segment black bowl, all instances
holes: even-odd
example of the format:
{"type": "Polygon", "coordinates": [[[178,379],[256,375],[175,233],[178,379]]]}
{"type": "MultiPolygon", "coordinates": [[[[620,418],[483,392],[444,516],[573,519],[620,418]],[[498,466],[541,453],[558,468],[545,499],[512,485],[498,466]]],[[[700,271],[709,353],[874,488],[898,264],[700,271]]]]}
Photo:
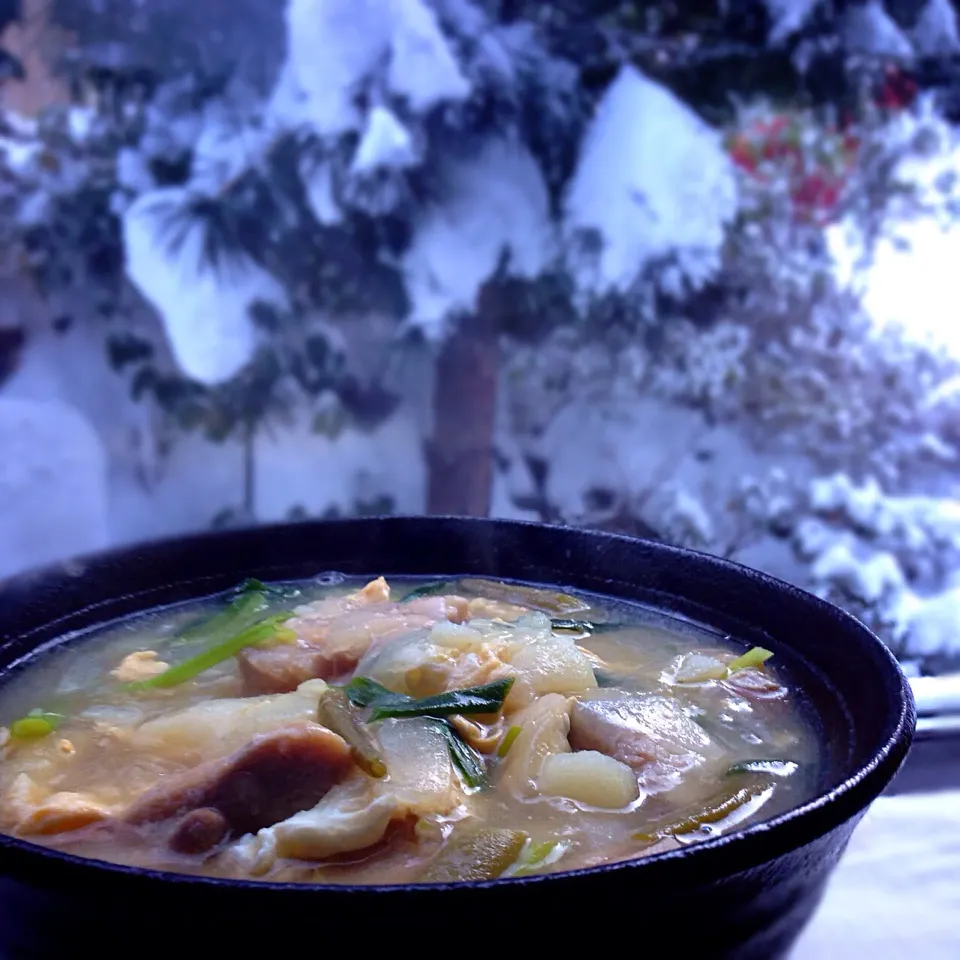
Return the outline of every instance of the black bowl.
{"type": "Polygon", "coordinates": [[[226,589],[245,576],[282,580],[336,570],[348,574],[479,575],[557,584],[655,604],[772,649],[806,695],[818,722],[824,764],[818,792],[810,802],[750,828],[651,858],[546,877],[442,886],[348,888],[223,881],[152,872],[71,857],[7,837],[0,838],[0,955],[6,958],[63,956],[68,952],[171,951],[197,957],[213,949],[247,955],[262,944],[276,954],[306,948],[366,953],[395,952],[402,945],[431,952],[571,948],[573,932],[597,949],[631,939],[642,952],[654,939],[695,956],[767,960],[784,955],[812,914],[858,820],[896,773],[909,747],[916,719],[909,687],[889,651],[859,622],[832,606],[770,577],[715,558],[624,537],[522,523],[442,518],[384,518],[298,524],[210,534],[116,550],[12,579],[0,586],[0,672],[62,635],[137,611],[226,589]]]}

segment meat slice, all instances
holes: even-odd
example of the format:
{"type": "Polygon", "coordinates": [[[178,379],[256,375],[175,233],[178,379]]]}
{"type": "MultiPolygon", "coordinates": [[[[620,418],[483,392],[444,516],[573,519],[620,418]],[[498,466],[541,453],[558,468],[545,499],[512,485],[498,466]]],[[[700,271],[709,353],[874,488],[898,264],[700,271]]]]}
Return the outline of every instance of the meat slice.
{"type": "Polygon", "coordinates": [[[293,644],[264,648],[252,647],[240,652],[237,657],[245,695],[254,696],[290,693],[305,681],[316,678],[330,679],[348,671],[355,662],[352,657],[332,655],[299,639],[293,644]]]}
{"type": "Polygon", "coordinates": [[[353,769],[349,747],[340,737],[315,723],[303,723],[256,737],[250,744],[226,758],[208,762],[168,778],[139,798],[123,815],[124,822],[137,826],[177,820],[170,842],[174,849],[192,853],[203,852],[228,837],[251,833],[288,818],[299,811],[312,808],[353,769]]]}
{"type": "Polygon", "coordinates": [[[575,750],[595,750],[606,754],[628,765],[641,775],[641,781],[649,788],[663,787],[675,782],[678,775],[709,760],[722,758],[724,752],[695,721],[686,714],[680,704],[667,697],[650,694],[636,694],[612,690],[603,690],[589,694],[575,704],[571,712],[570,743],[575,750]]]}
{"type": "Polygon", "coordinates": [[[191,811],[180,821],[170,839],[169,844],[174,851],[185,854],[200,854],[208,851],[224,840],[230,832],[230,826],[225,816],[216,809],[205,807],[191,811]]]}
{"type": "Polygon", "coordinates": [[[326,605],[329,601],[322,601],[286,623],[298,636],[294,643],[264,648],[250,647],[236,655],[247,695],[290,693],[306,680],[317,678],[331,680],[349,674],[368,651],[412,631],[428,628],[443,619],[459,622],[466,615],[467,601],[462,597],[439,597],[419,598],[406,604],[372,602],[346,608],[326,605]]]}

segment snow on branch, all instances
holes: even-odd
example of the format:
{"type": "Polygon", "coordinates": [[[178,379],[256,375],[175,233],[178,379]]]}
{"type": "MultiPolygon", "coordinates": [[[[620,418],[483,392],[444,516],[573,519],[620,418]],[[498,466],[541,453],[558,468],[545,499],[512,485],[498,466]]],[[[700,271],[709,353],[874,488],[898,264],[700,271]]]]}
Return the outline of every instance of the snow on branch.
{"type": "Polygon", "coordinates": [[[247,258],[237,257],[213,270],[202,261],[202,229],[196,228],[182,234],[177,244],[165,237],[157,207],[165,201],[175,205],[183,202],[185,192],[178,187],[144,194],[129,207],[122,219],[128,277],[161,316],[175,358],[186,375],[208,386],[224,382],[238,373],[249,361],[256,347],[256,333],[249,310],[257,302],[286,307],[287,298],[279,284],[267,273],[247,258]]]}
{"type": "Polygon", "coordinates": [[[442,333],[444,320],[457,312],[473,310],[481,286],[493,275],[505,253],[510,274],[528,278],[537,276],[549,263],[555,250],[547,189],[541,171],[527,149],[515,142],[491,137],[475,155],[449,160],[441,170],[441,199],[426,211],[416,230],[411,246],[404,259],[404,272],[413,307],[411,319],[433,337],[442,333]]]}
{"type": "Polygon", "coordinates": [[[273,109],[276,114],[309,126],[323,136],[361,129],[365,118],[359,96],[386,62],[386,83],[389,90],[405,100],[413,111],[422,113],[443,102],[464,100],[472,91],[431,8],[421,0],[290,0],[287,10],[288,59],[273,97],[273,109]]]}
{"type": "Polygon", "coordinates": [[[590,293],[626,292],[649,264],[676,256],[684,278],[691,287],[699,287],[718,270],[726,225],[734,217],[737,207],[737,191],[733,167],[717,133],[669,91],[631,66],[624,66],[603,96],[583,146],[579,162],[566,197],[566,234],[575,247],[577,236],[597,235],[600,247],[598,257],[575,257],[571,265],[582,291],[590,293]]]}

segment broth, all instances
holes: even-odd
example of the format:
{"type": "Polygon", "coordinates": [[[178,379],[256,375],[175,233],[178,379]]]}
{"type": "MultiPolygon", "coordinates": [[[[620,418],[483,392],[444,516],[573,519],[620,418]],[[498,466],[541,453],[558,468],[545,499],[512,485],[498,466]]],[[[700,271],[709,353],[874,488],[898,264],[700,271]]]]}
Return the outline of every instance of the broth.
{"type": "Polygon", "coordinates": [[[30,658],[5,685],[0,706],[3,760],[0,764],[0,830],[81,856],[175,872],[260,880],[350,884],[480,880],[582,868],[681,847],[788,809],[813,795],[818,749],[798,699],[766,650],[749,650],[705,628],[635,604],[481,579],[361,581],[329,576],[295,584],[246,583],[224,596],[158,610],[113,624],[30,658]]]}

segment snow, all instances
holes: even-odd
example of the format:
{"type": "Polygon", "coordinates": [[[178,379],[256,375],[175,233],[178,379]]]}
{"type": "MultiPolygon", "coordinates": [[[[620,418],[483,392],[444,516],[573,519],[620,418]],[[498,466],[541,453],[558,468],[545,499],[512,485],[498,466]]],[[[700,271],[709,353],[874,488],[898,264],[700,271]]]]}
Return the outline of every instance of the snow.
{"type": "Polygon", "coordinates": [[[92,107],[74,106],[69,109],[67,116],[67,128],[70,136],[76,143],[81,144],[85,142],[92,132],[96,114],[92,107]]]}
{"type": "Polygon", "coordinates": [[[390,0],[289,0],[286,13],[288,62],[274,93],[273,108],[277,115],[298,116],[320,134],[335,134],[360,129],[362,117],[354,98],[360,82],[374,71],[389,46],[392,24],[390,0]]]}
{"type": "Polygon", "coordinates": [[[370,433],[347,429],[334,439],[310,432],[309,417],[297,416],[282,429],[261,435],[257,440],[255,488],[257,492],[256,515],[260,522],[283,521],[293,505],[301,506],[312,515],[319,515],[332,505],[348,512],[357,498],[372,500],[383,494],[393,497],[397,513],[420,514],[425,507],[426,467],[420,452],[422,442],[419,425],[403,408],[396,416],[370,433]]]}
{"type": "Polygon", "coordinates": [[[841,33],[848,50],[874,55],[901,58],[911,58],[914,52],[912,45],[884,8],[882,0],[869,0],[864,4],[852,3],[847,5],[841,25],[841,33]]]}
{"type": "Polygon", "coordinates": [[[665,532],[669,532],[671,542],[700,547],[713,545],[716,535],[715,524],[701,501],[682,485],[669,484],[664,492],[668,501],[662,512],[658,511],[665,528],[665,532]]]}
{"type": "Polygon", "coordinates": [[[272,141],[272,132],[258,113],[257,106],[251,102],[231,97],[211,102],[203,111],[199,134],[195,142],[190,186],[193,190],[214,195],[246,170],[260,161],[272,141]]]}
{"type": "Polygon", "coordinates": [[[918,52],[922,55],[931,57],[950,56],[960,52],[960,36],[958,32],[957,13],[951,0],[927,0],[916,23],[910,32],[910,36],[918,52]]]}
{"type": "Polygon", "coordinates": [[[270,115],[290,126],[307,125],[323,136],[363,129],[365,116],[357,103],[356,94],[375,77],[386,61],[386,89],[404,100],[410,109],[421,114],[444,102],[455,102],[467,98],[472,91],[430,7],[421,0],[289,0],[286,14],[288,58],[271,97],[270,115]]]}
{"type": "Polygon", "coordinates": [[[911,687],[914,697],[918,716],[932,716],[943,713],[956,713],[960,704],[960,673],[951,675],[934,677],[928,676],[919,676],[911,680],[911,687]]]}
{"type": "Polygon", "coordinates": [[[945,497],[911,496],[892,496],[884,493],[874,477],[857,486],[846,474],[837,474],[830,477],[817,479],[811,483],[810,499],[813,509],[823,513],[841,511],[857,525],[874,535],[890,535],[896,533],[909,536],[909,528],[920,526],[929,529],[938,540],[960,544],[960,501],[945,497]]]}
{"type": "Polygon", "coordinates": [[[369,173],[382,168],[394,168],[403,169],[417,165],[420,160],[409,132],[391,111],[381,106],[375,106],[370,111],[364,133],[353,159],[352,170],[355,174],[369,173]]]}
{"type": "Polygon", "coordinates": [[[161,86],[153,100],[147,105],[145,115],[145,130],[139,145],[140,149],[146,156],[173,159],[193,147],[200,135],[204,118],[202,113],[193,108],[191,101],[195,92],[193,79],[186,77],[171,80],[161,86]]]}
{"type": "Polygon", "coordinates": [[[960,886],[957,882],[956,866],[960,857],[960,791],[946,791],[881,797],[874,803],[855,832],[816,915],[792,954],[793,960],[844,960],[867,957],[877,960],[898,960],[921,953],[925,960],[953,960],[957,955],[956,917],[960,911],[960,886]]]}
{"type": "Polygon", "coordinates": [[[725,226],[737,211],[737,192],[732,165],[718,134],[669,91],[631,66],[624,66],[602,97],[586,138],[565,202],[566,235],[573,246],[584,232],[599,233],[602,245],[596,269],[589,257],[574,257],[572,267],[582,290],[596,292],[629,290],[645,266],[660,258],[677,256],[688,283],[698,287],[717,270],[725,226]]]}
{"type": "Polygon", "coordinates": [[[423,0],[393,0],[394,17],[391,56],[387,80],[389,90],[405,99],[410,108],[424,114],[439,103],[468,99],[471,88],[441,30],[435,14],[423,0]]]}
{"type": "Polygon", "coordinates": [[[955,265],[960,257],[960,224],[954,212],[960,195],[960,137],[936,112],[935,102],[924,96],[914,110],[901,112],[885,127],[886,150],[897,157],[891,178],[899,187],[880,224],[880,232],[871,248],[865,251],[865,238],[848,218],[830,226],[824,234],[838,281],[858,295],[864,310],[878,330],[900,330],[913,341],[960,358],[960,324],[956,323],[955,265]]]}
{"type": "Polygon", "coordinates": [[[31,140],[22,140],[0,136],[0,153],[3,159],[3,164],[15,174],[30,175],[35,170],[44,148],[39,141],[31,140]]]}
{"type": "Polygon", "coordinates": [[[142,151],[131,147],[124,147],[119,150],[117,156],[117,180],[120,185],[135,194],[145,193],[156,186],[154,179],[150,171],[146,156],[142,151]]]}
{"type": "MultiPolygon", "coordinates": [[[[35,507],[33,497],[0,501],[0,532],[22,531],[13,539],[0,541],[0,576],[32,564],[108,545],[188,533],[209,528],[216,515],[243,502],[243,449],[235,439],[213,444],[197,433],[168,433],[152,404],[131,401],[129,381],[109,368],[101,328],[87,319],[83,304],[74,303],[78,321],[63,335],[40,324],[31,337],[20,365],[3,387],[0,403],[0,434],[5,402],[67,410],[75,418],[65,423],[69,444],[53,439],[29,421],[23,437],[2,438],[25,471],[42,457],[57,457],[59,445],[67,456],[95,431],[91,444],[105,462],[106,488],[89,484],[86,466],[67,463],[52,476],[30,479],[47,500],[35,507]],[[59,504],[68,503],[72,513],[65,519],[59,504]],[[35,438],[52,451],[36,447],[35,438]],[[31,448],[21,457],[24,442],[31,448]]],[[[334,442],[312,431],[308,413],[298,409],[295,416],[259,434],[254,441],[255,483],[253,508],[259,519],[283,519],[297,505],[317,516],[332,507],[351,512],[358,497],[393,496],[398,511],[414,514],[423,512],[425,491],[422,424],[419,415],[405,403],[390,420],[369,434],[348,429],[334,442]]],[[[129,318],[139,336],[162,343],[162,329],[152,312],[143,307],[141,315],[129,318]]],[[[431,373],[428,369],[399,370],[394,386],[403,397],[431,373]]],[[[22,300],[10,301],[0,283],[0,304],[8,317],[22,300]]],[[[156,363],[161,366],[169,362],[161,349],[156,363]]]]}
{"type": "Polygon", "coordinates": [[[189,195],[181,188],[169,188],[145,194],[138,198],[125,213],[123,221],[127,276],[160,314],[171,347],[178,363],[186,375],[205,384],[216,384],[230,379],[250,361],[256,345],[256,333],[248,311],[255,301],[286,307],[286,297],[280,285],[268,274],[251,261],[242,261],[224,266],[219,272],[200,263],[202,235],[199,229],[191,230],[179,251],[171,251],[161,235],[157,212],[158,203],[183,204],[189,195]]]}
{"type": "Polygon", "coordinates": [[[904,575],[896,558],[889,552],[881,551],[867,558],[858,557],[850,542],[839,541],[833,544],[818,557],[811,567],[811,574],[815,580],[829,581],[845,589],[858,599],[870,604],[877,604],[891,593],[902,589],[905,583],[904,575]]]}
{"type": "MultiPolygon", "coordinates": [[[[851,285],[859,291],[864,309],[879,329],[901,330],[917,342],[949,351],[952,356],[960,357],[960,326],[957,322],[955,299],[955,265],[960,259],[960,225],[943,226],[933,217],[920,217],[907,221],[901,221],[896,228],[879,239],[868,267],[851,285]]],[[[853,260],[861,255],[855,241],[835,228],[828,233],[828,240],[842,276],[852,277],[853,260]]]]}
{"type": "Polygon", "coordinates": [[[505,250],[509,256],[508,270],[515,276],[536,277],[548,263],[556,250],[547,189],[536,161],[524,147],[505,139],[489,139],[468,156],[449,160],[441,171],[439,183],[442,199],[427,209],[416,228],[410,249],[404,256],[403,268],[412,303],[411,321],[431,337],[442,334],[444,321],[452,314],[473,309],[481,285],[493,275],[505,250]]]}
{"type": "Polygon", "coordinates": [[[5,397],[0,400],[0,445],[5,452],[0,464],[0,570],[0,576],[98,549],[108,544],[106,461],[105,450],[88,422],[72,406],[54,401],[34,401],[5,397]]]}
{"type": "Polygon", "coordinates": [[[897,633],[908,640],[908,648],[911,654],[920,657],[960,651],[960,587],[955,587],[929,597],[922,597],[909,590],[903,591],[892,611],[897,633]]]}
{"type": "Polygon", "coordinates": [[[805,518],[798,526],[795,536],[799,552],[810,562],[809,572],[815,584],[831,587],[864,603],[893,639],[903,644],[910,657],[921,658],[960,652],[960,500],[943,497],[886,494],[874,480],[857,485],[848,476],[841,474],[812,482],[809,500],[812,509],[822,516],[805,518]]]}
{"type": "Polygon", "coordinates": [[[305,187],[307,203],[319,223],[329,226],[342,222],[343,213],[335,198],[332,172],[329,162],[317,161],[312,158],[305,158],[300,161],[299,172],[305,187]]]}
{"type": "Polygon", "coordinates": [[[768,42],[773,47],[786,41],[804,26],[814,11],[823,0],[764,0],[771,20],[768,42]]]}

